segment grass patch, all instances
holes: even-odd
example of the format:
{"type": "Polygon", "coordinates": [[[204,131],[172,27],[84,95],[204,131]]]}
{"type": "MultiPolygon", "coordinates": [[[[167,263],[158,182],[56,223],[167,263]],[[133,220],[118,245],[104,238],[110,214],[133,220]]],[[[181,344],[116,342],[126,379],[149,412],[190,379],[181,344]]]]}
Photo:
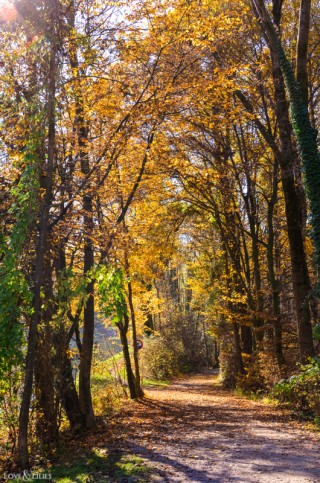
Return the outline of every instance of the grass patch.
{"type": "Polygon", "coordinates": [[[106,384],[121,380],[124,381],[126,380],[126,374],[123,356],[122,352],[103,360],[95,361],[93,365],[92,372],[91,380],[92,384],[92,389],[97,390],[106,384]]]}
{"type": "Polygon", "coordinates": [[[107,373],[105,374],[93,374],[91,378],[91,382],[93,389],[94,390],[98,390],[108,384],[112,383],[114,380],[115,379],[111,376],[112,375],[107,373]]]}
{"type": "Polygon", "coordinates": [[[147,378],[143,378],[142,382],[142,386],[145,388],[150,387],[166,387],[171,383],[167,380],[158,380],[147,378]]]}
{"type": "Polygon", "coordinates": [[[237,388],[232,391],[235,395],[243,397],[249,400],[262,402],[265,404],[273,405],[277,405],[278,404],[276,399],[271,395],[269,395],[264,392],[247,392],[240,388],[237,388]]]}
{"type": "Polygon", "coordinates": [[[122,404],[123,400],[127,398],[127,392],[125,388],[126,380],[125,370],[122,353],[119,353],[105,360],[95,361],[92,368],[91,385],[93,404],[96,415],[101,416],[109,414],[115,410],[119,410],[122,404]]]}
{"type": "Polygon", "coordinates": [[[130,483],[139,482],[147,482],[150,469],[141,458],[134,455],[130,455],[123,452],[114,450],[112,451],[100,449],[94,449],[80,457],[72,458],[70,454],[67,460],[53,466],[46,472],[52,475],[51,481],[59,483],[72,483],[113,482],[126,482],[130,483]]]}

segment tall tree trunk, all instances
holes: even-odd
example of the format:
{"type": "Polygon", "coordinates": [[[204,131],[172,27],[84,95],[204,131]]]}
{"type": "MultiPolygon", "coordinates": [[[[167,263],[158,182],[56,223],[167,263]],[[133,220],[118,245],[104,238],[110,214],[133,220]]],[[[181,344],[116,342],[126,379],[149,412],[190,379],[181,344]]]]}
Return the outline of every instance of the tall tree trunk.
{"type": "MultiPolygon", "coordinates": [[[[289,108],[286,96],[284,78],[278,49],[270,48],[273,70],[273,80],[274,80],[276,113],[279,125],[280,145],[281,155],[279,159],[286,206],[286,214],[291,257],[291,261],[294,293],[298,327],[298,335],[300,358],[302,362],[309,357],[314,355],[314,349],[312,335],[310,303],[311,292],[312,290],[304,245],[303,208],[303,201],[295,180],[295,166],[297,158],[297,154],[292,142],[292,130],[289,115],[289,108]]],[[[280,27],[281,13],[278,18],[275,18],[276,26],[280,27]]],[[[301,75],[303,70],[300,65],[301,75]]]]}
{"type": "Polygon", "coordinates": [[[285,205],[288,235],[290,248],[293,286],[297,320],[300,358],[302,361],[309,357],[314,355],[311,322],[311,316],[309,303],[311,294],[311,284],[308,269],[304,244],[302,207],[301,202],[296,184],[294,172],[297,154],[292,143],[292,136],[291,125],[289,119],[288,104],[286,98],[282,74],[276,57],[272,55],[273,67],[273,75],[275,91],[275,100],[276,110],[279,128],[280,144],[280,150],[281,154],[279,159],[281,171],[282,184],[285,200],[285,205]]]}
{"type": "MultiPolygon", "coordinates": [[[[79,384],[79,395],[81,411],[84,416],[86,429],[92,427],[94,423],[94,414],[91,393],[91,372],[94,337],[94,281],[92,278],[86,286],[87,300],[84,309],[82,348],[80,359],[79,384]]],[[[83,269],[84,277],[88,277],[94,267],[94,258],[93,235],[94,230],[92,185],[89,181],[85,186],[85,191],[82,197],[83,223],[84,239],[84,251],[83,255],[84,267],[83,269]]],[[[77,134],[79,150],[79,157],[81,169],[81,173],[87,178],[90,173],[90,165],[88,152],[86,151],[88,140],[88,129],[85,118],[83,93],[81,84],[79,82],[75,88],[75,125],[77,134]]],[[[78,56],[76,50],[77,46],[74,41],[69,48],[70,62],[71,67],[74,73],[75,79],[80,80],[78,56]]],[[[74,28],[75,24],[75,10],[74,1],[72,1],[70,7],[70,26],[74,28]]]]}
{"type": "MultiPolygon", "coordinates": [[[[54,37],[51,41],[50,61],[48,81],[48,102],[47,106],[48,118],[48,146],[47,161],[43,169],[46,174],[45,191],[40,214],[34,276],[33,303],[33,314],[30,323],[28,338],[28,344],[26,360],[24,385],[19,417],[19,431],[17,451],[17,462],[20,468],[24,469],[28,467],[28,438],[29,414],[33,383],[35,354],[36,350],[37,328],[41,318],[41,308],[42,304],[41,291],[43,283],[45,257],[47,250],[47,246],[49,211],[52,199],[54,161],[55,137],[55,102],[56,82],[57,60],[57,42],[54,37]]],[[[54,20],[58,18],[58,4],[54,1],[52,5],[53,16],[54,20]]]]}
{"type": "MultiPolygon", "coordinates": [[[[243,129],[240,122],[239,130],[235,127],[234,129],[236,136],[241,161],[243,165],[246,181],[246,192],[244,192],[237,168],[231,157],[235,171],[235,174],[243,200],[249,224],[251,243],[251,256],[250,258],[253,262],[253,267],[254,287],[255,297],[251,296],[250,307],[255,312],[252,318],[252,323],[255,334],[255,339],[258,345],[258,350],[262,346],[264,334],[263,326],[264,322],[262,315],[264,308],[264,299],[262,293],[262,288],[260,262],[259,229],[256,184],[252,176],[245,138],[243,134],[243,129]]],[[[247,285],[250,286],[250,274],[249,257],[247,257],[247,270],[244,271],[247,275],[247,285]]],[[[248,332],[245,330],[240,332],[249,336],[248,332]]],[[[229,144],[229,152],[232,152],[231,146],[229,144]]]]}
{"type": "Polygon", "coordinates": [[[273,190],[271,198],[268,202],[268,210],[267,214],[268,230],[267,253],[268,279],[271,287],[272,295],[273,325],[273,339],[274,351],[281,377],[286,377],[286,364],[283,352],[282,341],[281,309],[279,287],[279,283],[276,276],[275,265],[275,242],[274,225],[273,221],[274,217],[274,207],[278,200],[278,164],[275,159],[273,178],[273,190]]]}

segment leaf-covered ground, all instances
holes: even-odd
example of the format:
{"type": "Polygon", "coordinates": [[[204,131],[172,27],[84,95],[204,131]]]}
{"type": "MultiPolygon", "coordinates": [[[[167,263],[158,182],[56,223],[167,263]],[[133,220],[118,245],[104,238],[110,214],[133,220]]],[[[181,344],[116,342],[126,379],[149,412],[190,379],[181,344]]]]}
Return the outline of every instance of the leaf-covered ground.
{"type": "MultiPolygon", "coordinates": [[[[305,428],[302,424],[290,421],[288,414],[271,405],[242,398],[222,389],[212,375],[197,375],[176,381],[167,387],[148,389],[145,400],[125,406],[115,418],[101,426],[86,440],[77,442],[77,450],[81,452],[90,447],[95,447],[101,461],[106,464],[92,469],[89,481],[107,481],[136,482],[148,481],[171,482],[272,482],[300,483],[320,481],[320,467],[319,463],[320,435],[305,428]]],[[[78,479],[72,481],[87,481],[78,479]]]]}

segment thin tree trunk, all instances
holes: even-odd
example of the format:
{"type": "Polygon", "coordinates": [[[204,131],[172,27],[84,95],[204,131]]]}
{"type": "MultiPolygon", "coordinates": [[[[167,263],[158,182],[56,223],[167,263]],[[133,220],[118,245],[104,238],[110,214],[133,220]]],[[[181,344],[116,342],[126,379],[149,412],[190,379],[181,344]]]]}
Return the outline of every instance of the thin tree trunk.
{"type": "Polygon", "coordinates": [[[239,326],[235,321],[232,325],[233,335],[233,354],[234,364],[235,374],[244,374],[245,372],[242,355],[241,348],[240,339],[239,326]]]}
{"type": "Polygon", "coordinates": [[[116,323],[120,333],[120,337],[122,346],[126,369],[127,379],[130,395],[131,399],[136,399],[137,397],[135,379],[131,364],[127,335],[129,323],[129,318],[125,313],[124,318],[124,323],[116,323]]]}
{"type": "Polygon", "coordinates": [[[268,228],[267,257],[268,275],[272,293],[273,325],[273,338],[274,352],[276,357],[279,370],[282,377],[286,377],[286,364],[283,352],[282,343],[282,335],[281,312],[280,300],[279,285],[276,275],[275,268],[275,259],[274,255],[275,249],[274,222],[273,224],[274,214],[274,209],[275,205],[278,200],[278,164],[275,159],[273,178],[273,189],[272,196],[268,203],[268,210],[267,214],[268,228]]]}
{"type": "MultiPolygon", "coordinates": [[[[255,298],[251,297],[250,308],[255,312],[252,318],[252,324],[255,331],[255,338],[258,344],[258,349],[261,348],[264,336],[264,332],[263,328],[264,322],[261,315],[264,309],[264,301],[262,293],[262,288],[260,262],[259,229],[256,196],[256,187],[255,182],[252,178],[252,174],[250,168],[250,162],[248,158],[246,144],[241,123],[239,131],[235,127],[235,132],[239,150],[240,158],[242,162],[246,178],[246,192],[244,192],[238,172],[238,168],[233,164],[235,170],[235,174],[243,200],[248,219],[251,239],[251,256],[250,258],[253,262],[253,270],[255,298]]],[[[246,258],[248,267],[245,273],[247,273],[247,285],[250,286],[250,266],[249,257],[246,258]]],[[[231,146],[229,146],[229,151],[232,152],[231,146]]]]}
{"type": "MultiPolygon", "coordinates": [[[[83,331],[82,342],[82,349],[80,357],[79,384],[79,395],[81,411],[84,416],[86,428],[91,428],[94,423],[94,415],[91,392],[91,371],[93,350],[94,336],[94,281],[92,278],[86,286],[87,300],[84,309],[83,331]]],[[[88,277],[94,267],[94,258],[93,235],[94,229],[92,184],[88,181],[82,199],[84,242],[84,249],[83,258],[84,264],[83,271],[84,277],[88,277]]],[[[81,173],[86,177],[90,174],[90,167],[89,156],[86,149],[88,141],[88,128],[86,124],[85,118],[83,94],[81,85],[75,86],[75,124],[77,132],[81,173]]],[[[69,48],[70,64],[76,79],[79,79],[79,65],[75,42],[69,48]]],[[[72,0],[70,8],[70,24],[73,28],[75,24],[75,16],[74,3],[72,0]]]]}
{"type": "Polygon", "coordinates": [[[137,397],[143,396],[143,391],[141,387],[140,369],[139,364],[139,350],[137,347],[137,337],[136,324],[135,313],[133,301],[132,285],[130,281],[128,283],[128,299],[131,317],[132,328],[133,348],[133,354],[135,370],[135,379],[136,393],[137,397]]]}
{"type": "MultiPolygon", "coordinates": [[[[80,359],[79,384],[79,394],[81,410],[85,418],[85,424],[86,428],[92,427],[94,423],[94,414],[91,393],[91,371],[94,337],[94,282],[92,281],[87,284],[86,290],[88,298],[84,310],[83,332],[82,343],[82,349],[80,359]]],[[[91,235],[87,233],[85,237],[84,258],[84,276],[89,274],[94,265],[94,259],[92,241],[91,235]]],[[[92,200],[90,196],[85,198],[84,203],[89,214],[84,216],[84,223],[88,231],[92,233],[93,229],[92,216],[92,200]]]]}
{"type": "MultiPolygon", "coordinates": [[[[239,325],[234,321],[232,324],[233,345],[232,352],[233,352],[232,359],[233,368],[234,386],[236,383],[236,379],[239,374],[244,374],[245,370],[243,361],[242,354],[240,339],[240,332],[239,325]]],[[[231,299],[232,291],[228,255],[226,243],[224,241],[225,259],[225,271],[227,278],[227,287],[228,295],[231,299]]],[[[232,302],[228,301],[228,308],[232,311],[232,302]]],[[[239,289],[239,285],[236,280],[235,287],[239,289]]]]}
{"type": "MultiPolygon", "coordinates": [[[[56,335],[55,340],[55,346],[57,349],[57,366],[60,362],[59,371],[60,369],[60,394],[62,405],[65,411],[71,427],[71,430],[75,432],[79,432],[85,428],[85,419],[81,411],[79,396],[78,396],[72,371],[72,361],[68,354],[69,345],[74,333],[78,327],[83,305],[81,302],[74,317],[73,318],[69,312],[67,317],[73,322],[68,334],[64,323],[61,324],[60,329],[56,335]]],[[[66,276],[66,261],[65,248],[63,242],[60,242],[57,267],[57,278],[66,276]]],[[[67,304],[68,301],[66,297],[60,302],[67,304]]],[[[81,353],[82,346],[80,345],[79,352],[81,353]]]]}

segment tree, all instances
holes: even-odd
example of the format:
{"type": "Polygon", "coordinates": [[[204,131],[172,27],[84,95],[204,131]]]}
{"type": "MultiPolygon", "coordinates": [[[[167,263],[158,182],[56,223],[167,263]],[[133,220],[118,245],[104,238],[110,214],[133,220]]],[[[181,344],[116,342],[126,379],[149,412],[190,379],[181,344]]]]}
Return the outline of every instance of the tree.
{"type": "MultiPolygon", "coordinates": [[[[308,40],[310,24],[311,4],[310,0],[302,0],[300,4],[300,15],[297,45],[296,77],[282,45],[278,31],[281,24],[282,2],[273,2],[273,23],[263,1],[258,0],[251,3],[261,23],[264,35],[270,49],[273,60],[284,79],[289,99],[293,131],[295,135],[304,172],[307,195],[310,203],[311,219],[316,262],[318,267],[320,262],[320,214],[319,207],[320,203],[319,194],[320,183],[319,166],[320,157],[317,142],[317,131],[312,127],[309,116],[307,101],[308,97],[307,68],[308,40]]],[[[299,335],[301,346],[301,358],[315,354],[311,344],[311,328],[307,321],[301,323],[301,329],[299,335]]],[[[308,293],[302,304],[307,305],[308,293]]]]}
{"type": "MultiPolygon", "coordinates": [[[[28,338],[28,346],[26,362],[24,387],[20,411],[19,424],[19,432],[17,460],[20,468],[26,468],[28,464],[28,447],[27,443],[28,433],[29,411],[32,392],[34,365],[36,345],[37,329],[40,320],[42,299],[41,292],[44,281],[44,266],[48,243],[48,228],[49,212],[52,201],[54,168],[55,128],[55,96],[57,76],[58,34],[56,27],[49,27],[47,24],[47,33],[49,41],[48,97],[46,109],[48,117],[47,150],[47,157],[46,161],[42,160],[44,164],[40,167],[46,172],[46,176],[44,186],[45,191],[40,210],[35,264],[33,280],[34,284],[33,289],[33,313],[30,322],[28,338]]],[[[59,6],[57,2],[53,2],[53,4],[44,4],[46,21],[50,18],[59,19],[59,6]]]]}

